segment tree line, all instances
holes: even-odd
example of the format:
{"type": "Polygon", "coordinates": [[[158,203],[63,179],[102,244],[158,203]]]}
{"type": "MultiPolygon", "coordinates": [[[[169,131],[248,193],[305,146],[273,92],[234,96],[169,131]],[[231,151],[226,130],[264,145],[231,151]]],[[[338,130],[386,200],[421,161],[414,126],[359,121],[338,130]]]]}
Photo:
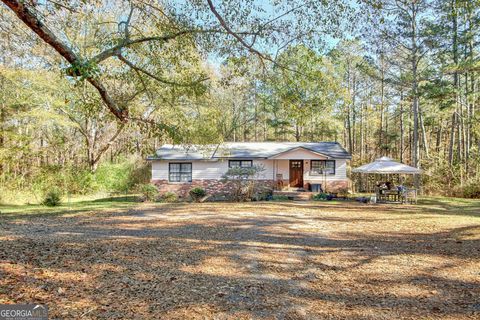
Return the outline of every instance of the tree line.
{"type": "MultiPolygon", "coordinates": [[[[59,1],[42,3],[4,0],[0,8],[0,90],[0,175],[3,189],[28,189],[35,184],[61,172],[63,181],[84,181],[88,185],[102,165],[130,162],[138,163],[163,143],[192,144],[211,144],[227,141],[340,141],[352,154],[352,167],[385,155],[425,170],[421,183],[425,192],[470,196],[478,194],[480,154],[480,130],[478,120],[479,51],[478,46],[479,2],[462,0],[392,0],[361,2],[354,6],[349,1],[330,1],[275,2],[266,9],[243,3],[185,1],[184,7],[169,1],[59,1]]],[[[71,192],[86,192],[90,189],[77,187],[71,192]]]]}

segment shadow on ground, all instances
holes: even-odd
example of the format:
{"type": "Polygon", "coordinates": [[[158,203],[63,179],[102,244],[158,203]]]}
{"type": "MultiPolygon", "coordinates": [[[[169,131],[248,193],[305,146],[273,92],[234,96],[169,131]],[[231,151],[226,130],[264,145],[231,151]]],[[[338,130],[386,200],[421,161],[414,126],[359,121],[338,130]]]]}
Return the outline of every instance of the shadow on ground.
{"type": "Polygon", "coordinates": [[[358,207],[350,206],[336,207],[305,203],[251,203],[247,204],[198,204],[143,205],[134,210],[92,216],[38,217],[25,221],[11,219],[1,220],[0,265],[0,302],[6,303],[35,301],[49,304],[53,318],[135,318],[200,319],[217,317],[221,319],[313,319],[336,318],[373,319],[398,318],[474,318],[480,315],[479,295],[480,223],[476,218],[439,215],[427,213],[428,217],[405,213],[396,208],[367,206],[358,207]]]}

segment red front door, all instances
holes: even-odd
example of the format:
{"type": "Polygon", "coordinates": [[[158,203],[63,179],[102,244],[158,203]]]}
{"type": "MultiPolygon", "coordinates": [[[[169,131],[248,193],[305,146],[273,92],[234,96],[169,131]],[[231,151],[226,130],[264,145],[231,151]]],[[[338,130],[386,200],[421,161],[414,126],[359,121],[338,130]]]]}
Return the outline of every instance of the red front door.
{"type": "Polygon", "coordinates": [[[292,187],[303,187],[303,160],[290,160],[289,180],[291,188],[292,187]]]}

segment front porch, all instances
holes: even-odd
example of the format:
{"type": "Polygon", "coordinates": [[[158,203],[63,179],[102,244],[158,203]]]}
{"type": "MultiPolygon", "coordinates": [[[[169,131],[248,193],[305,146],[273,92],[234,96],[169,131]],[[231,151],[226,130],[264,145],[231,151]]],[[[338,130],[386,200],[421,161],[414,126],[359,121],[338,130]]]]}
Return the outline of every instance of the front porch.
{"type": "Polygon", "coordinates": [[[326,160],[318,159],[274,159],[272,164],[273,166],[273,173],[275,185],[275,190],[289,190],[304,189],[302,191],[310,191],[315,193],[335,191],[341,189],[348,189],[350,186],[349,180],[346,176],[346,160],[330,159],[326,160]]]}
{"type": "Polygon", "coordinates": [[[291,191],[290,188],[297,188],[304,189],[304,191],[316,193],[323,192],[331,192],[336,190],[349,188],[349,181],[346,174],[346,159],[338,159],[316,152],[302,148],[298,148],[275,156],[270,158],[272,167],[273,178],[275,182],[275,189],[281,191],[291,191]]]}

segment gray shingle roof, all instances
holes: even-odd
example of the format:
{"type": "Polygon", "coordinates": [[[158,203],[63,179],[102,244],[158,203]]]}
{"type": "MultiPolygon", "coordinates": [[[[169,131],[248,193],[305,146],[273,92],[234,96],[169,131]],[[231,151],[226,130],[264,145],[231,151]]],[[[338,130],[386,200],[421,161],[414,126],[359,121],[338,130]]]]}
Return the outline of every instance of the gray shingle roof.
{"type": "Polygon", "coordinates": [[[269,158],[284,152],[298,148],[303,148],[315,152],[320,153],[331,158],[350,159],[351,155],[337,142],[228,142],[218,145],[190,145],[188,146],[167,144],[158,149],[155,156],[147,158],[151,160],[204,160],[224,158],[257,158],[264,159],[269,158]]]}

